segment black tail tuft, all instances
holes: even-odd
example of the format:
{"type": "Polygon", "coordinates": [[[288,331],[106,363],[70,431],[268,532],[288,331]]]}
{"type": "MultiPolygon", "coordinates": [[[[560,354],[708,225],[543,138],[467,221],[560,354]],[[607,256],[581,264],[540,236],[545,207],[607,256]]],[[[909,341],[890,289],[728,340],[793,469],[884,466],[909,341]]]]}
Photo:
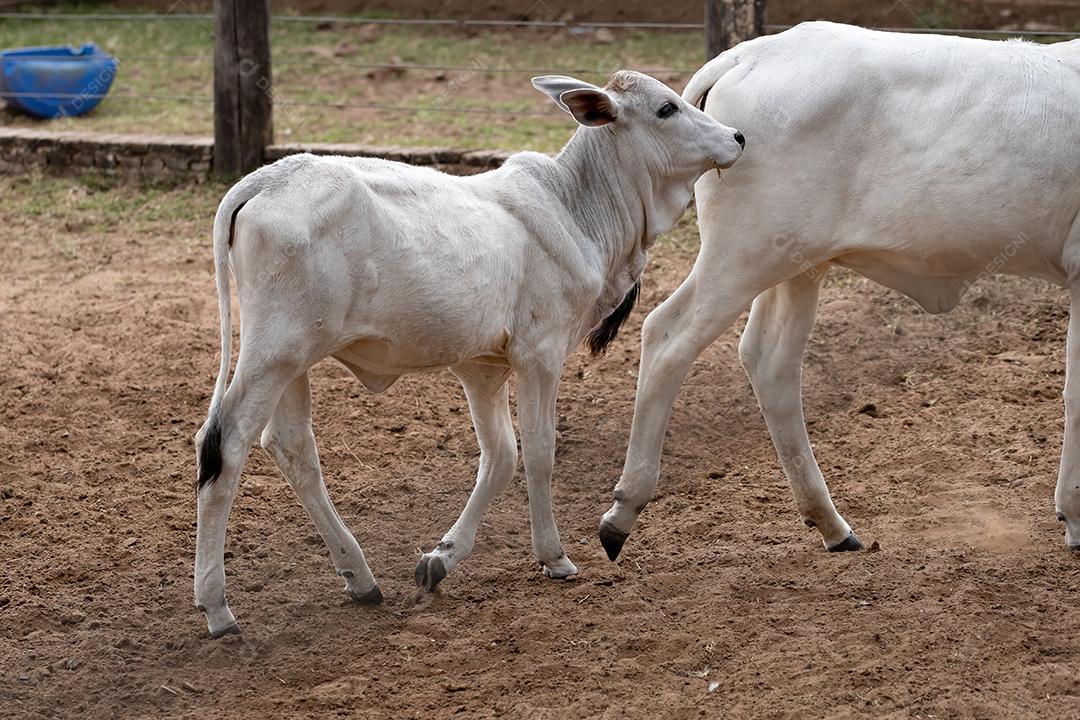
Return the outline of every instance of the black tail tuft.
{"type": "Polygon", "coordinates": [[[620,328],[636,304],[640,289],[640,281],[637,281],[630,289],[618,307],[588,334],[588,345],[593,356],[603,354],[608,346],[616,337],[620,328]]]}
{"type": "Polygon", "coordinates": [[[198,476],[197,481],[197,489],[201,489],[205,486],[214,482],[220,474],[222,467],[221,440],[222,436],[221,424],[219,415],[214,413],[209,420],[197,451],[198,476]]]}

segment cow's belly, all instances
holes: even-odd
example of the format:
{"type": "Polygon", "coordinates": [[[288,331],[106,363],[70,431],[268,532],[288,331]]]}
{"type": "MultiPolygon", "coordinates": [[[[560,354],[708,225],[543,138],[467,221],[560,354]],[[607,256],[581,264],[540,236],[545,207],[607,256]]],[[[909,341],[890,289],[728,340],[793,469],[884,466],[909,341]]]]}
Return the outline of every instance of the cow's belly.
{"type": "Polygon", "coordinates": [[[947,312],[955,307],[971,285],[994,274],[1001,273],[1040,277],[1064,287],[1067,279],[1058,264],[1040,261],[1041,254],[1028,247],[1022,235],[1012,241],[985,248],[980,252],[949,252],[903,253],[883,251],[871,251],[847,253],[833,259],[834,264],[848,268],[878,283],[909,296],[929,313],[947,312]]]}
{"type": "Polygon", "coordinates": [[[911,258],[890,253],[863,252],[848,254],[834,259],[832,263],[850,269],[878,283],[909,296],[928,312],[935,313],[947,312],[956,306],[968,287],[976,278],[978,273],[972,270],[958,274],[929,273],[932,267],[912,268],[911,258]]]}

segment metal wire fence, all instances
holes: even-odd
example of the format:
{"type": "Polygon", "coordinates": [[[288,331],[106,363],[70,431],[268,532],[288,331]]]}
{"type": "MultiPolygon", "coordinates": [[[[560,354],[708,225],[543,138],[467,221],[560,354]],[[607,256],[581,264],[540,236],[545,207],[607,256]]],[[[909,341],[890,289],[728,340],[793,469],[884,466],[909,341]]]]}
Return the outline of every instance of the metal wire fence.
{"type": "MultiPolygon", "coordinates": [[[[588,31],[599,29],[639,29],[685,31],[702,31],[705,27],[704,23],[547,21],[523,19],[492,20],[436,18],[399,18],[325,15],[286,15],[273,15],[272,23],[306,23],[340,25],[385,25],[470,28],[488,27],[555,28],[588,31]]],[[[38,12],[0,12],[0,20],[36,20],[84,22],[89,21],[140,21],[153,23],[167,21],[198,21],[212,24],[214,16],[204,13],[60,13],[38,12]]],[[[910,27],[880,27],[875,29],[892,32],[1033,37],[1080,37],[1080,32],[1052,29],[1009,29],[910,27]]],[[[769,24],[765,27],[771,33],[791,29],[792,25],[769,24]]]]}

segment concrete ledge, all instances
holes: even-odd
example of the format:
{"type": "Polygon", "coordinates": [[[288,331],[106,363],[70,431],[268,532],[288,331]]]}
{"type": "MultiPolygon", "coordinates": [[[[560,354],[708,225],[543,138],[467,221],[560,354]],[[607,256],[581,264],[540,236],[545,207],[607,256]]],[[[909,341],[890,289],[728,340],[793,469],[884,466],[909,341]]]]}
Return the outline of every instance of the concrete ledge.
{"type": "Polygon", "coordinates": [[[103,134],[68,131],[47,131],[30,128],[0,127],[0,172],[13,173],[38,168],[59,174],[91,172],[128,179],[204,181],[210,174],[213,142],[210,138],[178,136],[103,134]]]}
{"type": "MultiPolygon", "coordinates": [[[[128,134],[109,134],[40,130],[22,127],[0,127],[0,174],[16,173],[35,168],[58,174],[76,174],[91,172],[128,180],[202,182],[209,178],[212,166],[213,140],[205,137],[128,134]]],[[[511,153],[497,151],[478,151],[433,147],[377,147],[352,144],[322,143],[286,143],[267,147],[266,162],[272,162],[288,155],[305,152],[314,154],[377,157],[416,165],[429,166],[457,174],[472,174],[501,165],[511,153]]]]}

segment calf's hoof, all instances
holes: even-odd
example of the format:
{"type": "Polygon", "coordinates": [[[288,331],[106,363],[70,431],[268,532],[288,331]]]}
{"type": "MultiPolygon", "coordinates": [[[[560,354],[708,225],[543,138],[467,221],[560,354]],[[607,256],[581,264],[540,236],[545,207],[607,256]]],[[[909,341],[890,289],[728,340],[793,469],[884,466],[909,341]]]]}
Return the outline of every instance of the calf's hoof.
{"type": "Polygon", "coordinates": [[[616,561],[624,544],[628,537],[628,533],[623,532],[611,525],[605,522],[601,522],[597,532],[602,545],[610,561],[616,561]]]}
{"type": "Polygon", "coordinates": [[[863,550],[863,545],[854,533],[852,532],[840,543],[828,548],[828,552],[851,552],[863,550]]]}
{"type": "Polygon", "coordinates": [[[348,590],[346,591],[355,603],[366,605],[379,605],[383,603],[384,598],[379,587],[376,585],[370,590],[364,593],[359,593],[348,590]]]}
{"type": "Polygon", "coordinates": [[[550,564],[546,563],[543,564],[543,572],[545,576],[554,579],[564,580],[577,575],[578,572],[576,566],[563,553],[556,561],[550,564]]]}
{"type": "Polygon", "coordinates": [[[444,562],[441,557],[430,555],[424,555],[421,558],[414,571],[414,577],[417,587],[431,592],[446,577],[447,573],[444,562]]]}

